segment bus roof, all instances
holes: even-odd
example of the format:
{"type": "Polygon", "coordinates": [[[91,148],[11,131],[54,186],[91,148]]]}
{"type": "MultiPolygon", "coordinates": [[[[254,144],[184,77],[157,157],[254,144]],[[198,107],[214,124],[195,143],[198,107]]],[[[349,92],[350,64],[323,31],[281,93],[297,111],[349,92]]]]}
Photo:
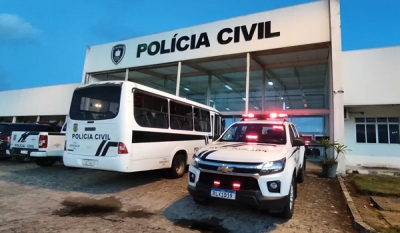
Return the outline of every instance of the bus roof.
{"type": "Polygon", "coordinates": [[[159,95],[164,96],[167,98],[179,101],[203,108],[209,110],[219,113],[221,113],[216,109],[214,108],[185,98],[170,94],[166,92],[162,91],[143,85],[130,81],[106,80],[108,81],[102,81],[94,83],[86,84],[80,86],[75,89],[77,89],[99,85],[112,83],[113,84],[118,84],[123,85],[127,83],[133,87],[131,88],[133,88],[145,91],[159,95]]]}

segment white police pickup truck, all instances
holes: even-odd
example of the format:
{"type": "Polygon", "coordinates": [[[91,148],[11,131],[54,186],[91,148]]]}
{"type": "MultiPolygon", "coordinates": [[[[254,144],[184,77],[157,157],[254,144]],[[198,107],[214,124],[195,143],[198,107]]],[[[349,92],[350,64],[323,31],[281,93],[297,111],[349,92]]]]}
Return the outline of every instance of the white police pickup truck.
{"type": "Polygon", "coordinates": [[[196,151],[189,166],[188,181],[188,191],[196,203],[204,204],[211,200],[234,202],[245,204],[261,209],[268,209],[270,213],[279,213],[280,217],[289,219],[293,216],[294,202],[297,196],[297,183],[303,182],[306,165],[305,160],[305,142],[299,135],[294,124],[285,120],[286,114],[271,113],[269,118],[252,114],[244,115],[242,121],[236,122],[229,126],[218,140],[196,151]]]}
{"type": "MultiPolygon", "coordinates": [[[[25,161],[28,161],[32,158],[34,158],[35,163],[40,166],[51,166],[63,157],[65,141],[66,123],[62,127],[58,132],[47,127],[42,129],[38,128],[37,131],[13,131],[11,137],[11,141],[10,148],[7,152],[9,155],[21,158],[25,158],[25,161]]],[[[22,161],[21,159],[18,160],[22,161]]]]}

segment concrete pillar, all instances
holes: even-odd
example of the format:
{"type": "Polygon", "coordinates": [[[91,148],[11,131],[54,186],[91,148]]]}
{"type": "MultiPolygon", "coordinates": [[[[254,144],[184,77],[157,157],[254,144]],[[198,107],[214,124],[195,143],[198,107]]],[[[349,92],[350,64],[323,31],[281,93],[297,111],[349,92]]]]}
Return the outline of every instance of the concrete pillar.
{"type": "Polygon", "coordinates": [[[210,106],[211,94],[211,88],[212,80],[212,76],[210,73],[208,76],[208,83],[207,92],[207,96],[206,105],[209,106],[210,106]]]}
{"type": "MultiPolygon", "coordinates": [[[[329,0],[330,25],[331,43],[331,57],[330,61],[331,71],[331,80],[332,91],[330,92],[332,101],[331,102],[331,112],[330,116],[331,126],[333,126],[333,130],[331,127],[330,133],[332,141],[340,143],[345,143],[344,132],[344,109],[343,94],[344,92],[342,83],[342,59],[341,32],[340,9],[340,4],[339,0],[329,0]]],[[[345,155],[341,155],[338,157],[339,163],[337,172],[340,174],[345,174],[346,168],[345,155]]]]}
{"type": "Polygon", "coordinates": [[[126,69],[125,77],[125,81],[128,81],[129,75],[129,69],[126,69]]]}
{"type": "Polygon", "coordinates": [[[164,79],[164,85],[163,86],[165,92],[167,88],[167,82],[168,80],[165,76],[164,79]]]}
{"type": "Polygon", "coordinates": [[[246,95],[245,99],[246,97],[245,104],[245,114],[248,114],[249,98],[249,83],[250,79],[249,81],[250,71],[250,53],[247,53],[246,72],[246,95]]]}
{"type": "Polygon", "coordinates": [[[36,122],[39,122],[40,120],[40,116],[37,116],[36,122]]]}
{"type": "Polygon", "coordinates": [[[265,69],[263,69],[262,84],[262,111],[264,114],[265,108],[265,96],[266,92],[265,94],[266,90],[266,73],[265,69]]]}
{"type": "Polygon", "coordinates": [[[179,96],[180,87],[180,83],[181,69],[181,63],[179,60],[178,65],[177,77],[176,92],[176,96],[179,96]]]}
{"type": "Polygon", "coordinates": [[[16,123],[16,118],[18,117],[14,116],[13,115],[12,122],[12,123],[16,123]]]}

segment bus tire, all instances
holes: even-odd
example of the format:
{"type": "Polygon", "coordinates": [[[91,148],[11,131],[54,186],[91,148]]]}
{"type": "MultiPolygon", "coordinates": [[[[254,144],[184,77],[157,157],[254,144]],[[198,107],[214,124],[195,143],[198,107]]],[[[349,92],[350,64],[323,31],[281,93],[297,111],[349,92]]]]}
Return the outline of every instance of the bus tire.
{"type": "Polygon", "coordinates": [[[58,159],[56,158],[35,158],[35,163],[39,166],[43,167],[47,167],[51,166],[55,163],[56,163],[58,159]]]}
{"type": "Polygon", "coordinates": [[[174,178],[178,178],[182,177],[185,173],[186,169],[186,156],[183,154],[176,154],[172,162],[170,170],[170,175],[174,178]]]}

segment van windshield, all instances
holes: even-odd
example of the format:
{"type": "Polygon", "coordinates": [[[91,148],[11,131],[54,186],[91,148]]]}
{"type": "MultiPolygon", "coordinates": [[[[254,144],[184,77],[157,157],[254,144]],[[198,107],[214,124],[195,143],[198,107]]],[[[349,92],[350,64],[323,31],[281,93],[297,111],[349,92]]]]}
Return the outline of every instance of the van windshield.
{"type": "Polygon", "coordinates": [[[118,115],[120,102],[121,92],[122,89],[120,85],[116,84],[106,84],[104,85],[99,85],[80,88],[74,91],[70,108],[70,118],[74,120],[98,120],[113,119],[118,115]]]}
{"type": "Polygon", "coordinates": [[[249,142],[259,143],[282,144],[286,144],[286,136],[285,129],[284,125],[280,124],[258,124],[251,123],[247,124],[235,124],[229,128],[226,132],[222,137],[220,141],[229,142],[249,142]]]}

